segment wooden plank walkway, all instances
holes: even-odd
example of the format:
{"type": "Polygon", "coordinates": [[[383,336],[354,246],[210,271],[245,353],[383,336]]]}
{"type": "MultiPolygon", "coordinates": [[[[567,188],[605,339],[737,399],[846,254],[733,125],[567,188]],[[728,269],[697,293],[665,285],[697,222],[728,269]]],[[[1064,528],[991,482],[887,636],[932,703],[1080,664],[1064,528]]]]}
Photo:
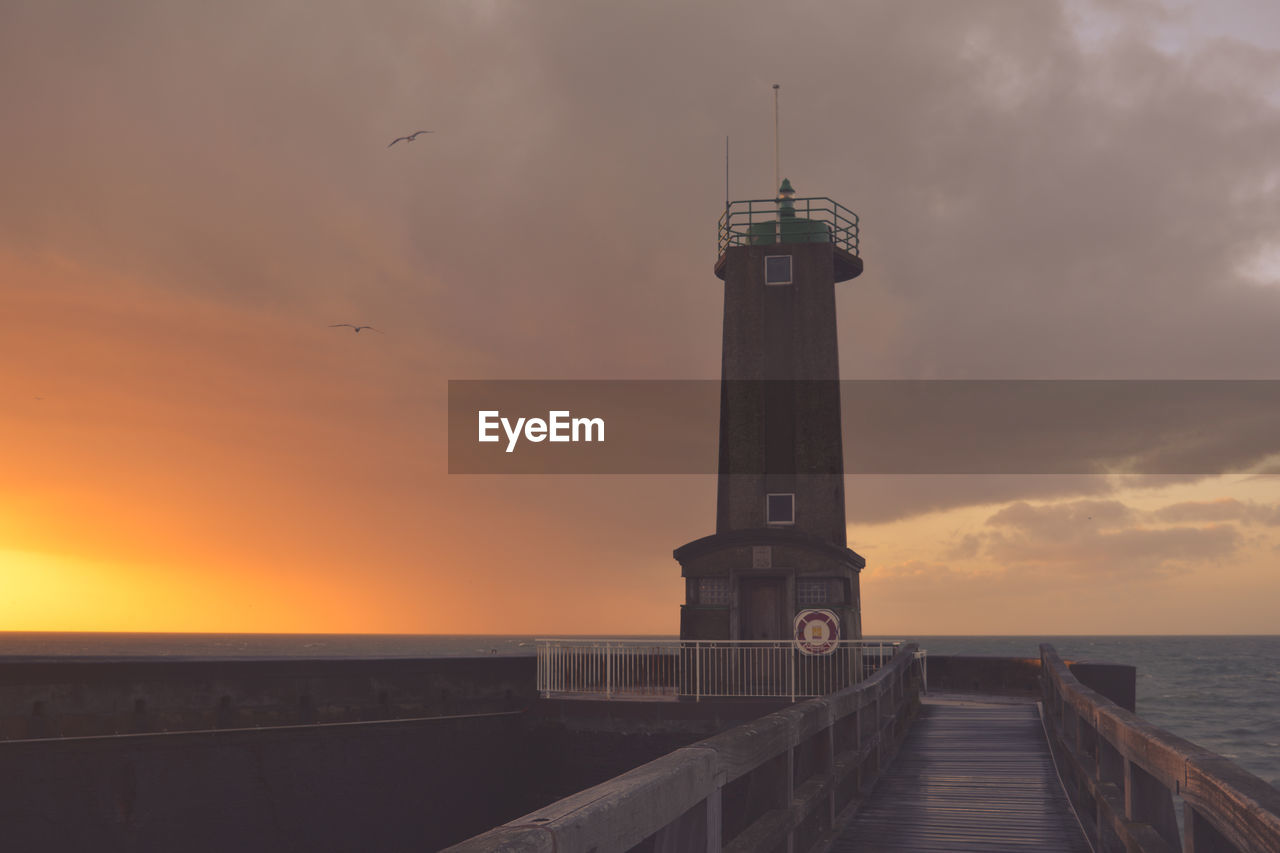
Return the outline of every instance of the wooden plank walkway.
{"type": "Polygon", "coordinates": [[[1091,853],[1089,847],[1058,780],[1035,705],[991,705],[939,703],[927,700],[899,752],[856,817],[830,848],[831,853],[870,853],[944,851],[948,853],[1012,851],[1063,851],[1067,853],[1091,853]]]}

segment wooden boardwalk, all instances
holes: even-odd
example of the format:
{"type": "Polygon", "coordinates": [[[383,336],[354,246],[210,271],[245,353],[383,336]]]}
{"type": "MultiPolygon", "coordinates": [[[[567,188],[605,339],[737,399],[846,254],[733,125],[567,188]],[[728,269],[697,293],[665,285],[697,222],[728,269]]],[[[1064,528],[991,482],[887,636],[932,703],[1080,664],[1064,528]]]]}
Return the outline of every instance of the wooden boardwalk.
{"type": "Polygon", "coordinates": [[[1087,853],[1091,850],[1060,786],[1035,705],[996,705],[938,703],[927,700],[899,752],[856,817],[830,848],[832,853],[878,853],[892,851],[933,851],[991,853],[998,851],[1063,851],[1067,853],[1087,853]]]}

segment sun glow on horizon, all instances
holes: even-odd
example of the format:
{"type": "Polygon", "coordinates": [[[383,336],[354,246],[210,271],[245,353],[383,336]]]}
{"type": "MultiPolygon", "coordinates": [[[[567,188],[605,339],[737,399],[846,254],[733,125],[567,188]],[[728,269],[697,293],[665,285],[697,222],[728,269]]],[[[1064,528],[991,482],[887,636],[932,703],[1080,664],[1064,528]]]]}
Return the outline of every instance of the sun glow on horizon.
{"type": "Polygon", "coordinates": [[[324,583],[284,582],[261,571],[246,571],[237,576],[215,570],[180,572],[165,566],[130,567],[123,564],[33,551],[0,548],[0,624],[11,631],[142,632],[177,633],[364,633],[370,626],[370,606],[357,591],[324,583]]]}
{"type": "Polygon", "coordinates": [[[64,630],[74,626],[76,630],[129,630],[137,616],[136,590],[130,590],[131,584],[123,581],[119,568],[70,557],[30,551],[0,549],[0,620],[8,630],[64,630]]]}

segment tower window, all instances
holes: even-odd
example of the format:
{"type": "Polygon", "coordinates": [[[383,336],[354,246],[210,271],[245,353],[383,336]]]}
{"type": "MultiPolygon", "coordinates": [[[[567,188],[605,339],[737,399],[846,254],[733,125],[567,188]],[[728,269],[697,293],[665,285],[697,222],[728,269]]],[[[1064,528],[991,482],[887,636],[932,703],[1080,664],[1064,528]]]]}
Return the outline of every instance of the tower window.
{"type": "Polygon", "coordinates": [[[707,577],[698,579],[698,603],[704,605],[729,605],[729,582],[727,577],[707,577]]]}
{"type": "Polygon", "coordinates": [[[765,256],[765,284],[770,285],[789,285],[793,283],[792,272],[792,259],[790,255],[782,255],[778,256],[765,256]]]}
{"type": "Polygon", "coordinates": [[[795,497],[793,493],[771,493],[766,496],[766,520],[768,524],[795,524],[795,497]]]}
{"type": "Polygon", "coordinates": [[[829,603],[829,585],[826,579],[796,579],[796,593],[797,605],[806,606],[823,605],[829,603]]]}
{"type": "Polygon", "coordinates": [[[845,584],[841,578],[797,578],[796,583],[796,598],[798,606],[839,605],[846,603],[845,584]]]}

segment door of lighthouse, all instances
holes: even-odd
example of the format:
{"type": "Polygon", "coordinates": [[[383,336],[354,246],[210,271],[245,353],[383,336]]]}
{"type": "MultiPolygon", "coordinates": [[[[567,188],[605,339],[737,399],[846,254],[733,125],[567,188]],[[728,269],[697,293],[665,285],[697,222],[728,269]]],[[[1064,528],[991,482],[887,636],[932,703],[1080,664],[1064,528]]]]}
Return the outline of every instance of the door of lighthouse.
{"type": "Polygon", "coordinates": [[[786,590],[785,580],[780,578],[743,578],[740,582],[741,603],[740,622],[740,638],[746,640],[783,640],[789,636],[788,625],[784,617],[786,590]]]}

